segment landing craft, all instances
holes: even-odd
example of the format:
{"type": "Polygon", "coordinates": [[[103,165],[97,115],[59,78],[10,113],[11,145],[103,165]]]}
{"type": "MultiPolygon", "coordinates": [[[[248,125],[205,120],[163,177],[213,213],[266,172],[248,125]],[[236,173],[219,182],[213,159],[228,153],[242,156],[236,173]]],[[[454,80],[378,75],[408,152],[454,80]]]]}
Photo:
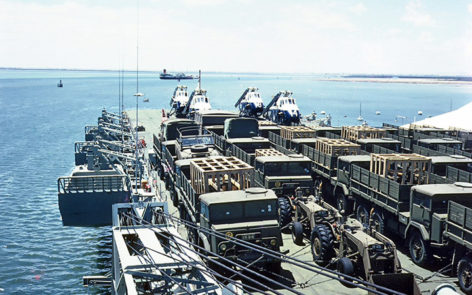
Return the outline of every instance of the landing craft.
{"type": "Polygon", "coordinates": [[[262,113],[264,109],[263,102],[259,92],[258,93],[258,88],[254,87],[248,87],[243,93],[236,103],[234,107],[239,107],[241,117],[259,117],[262,113]]]}
{"type": "Polygon", "coordinates": [[[170,115],[174,114],[178,118],[183,118],[186,116],[182,113],[189,99],[187,90],[187,86],[179,85],[175,88],[175,90],[170,102],[171,109],[170,111],[170,115]]]}
{"type": "Polygon", "coordinates": [[[281,91],[274,96],[272,100],[265,108],[262,114],[264,116],[268,119],[278,124],[285,125],[298,125],[300,122],[301,115],[298,107],[294,98],[292,92],[285,90],[286,91],[281,91]]]}

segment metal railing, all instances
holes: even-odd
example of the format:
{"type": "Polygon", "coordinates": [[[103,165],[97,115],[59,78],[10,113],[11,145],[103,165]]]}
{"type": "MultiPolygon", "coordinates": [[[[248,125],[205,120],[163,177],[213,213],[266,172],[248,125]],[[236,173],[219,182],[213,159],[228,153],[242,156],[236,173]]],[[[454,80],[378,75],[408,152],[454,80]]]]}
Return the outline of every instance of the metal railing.
{"type": "Polygon", "coordinates": [[[108,176],[80,176],[62,177],[58,178],[58,193],[62,194],[73,193],[100,192],[114,192],[127,191],[131,186],[129,179],[126,175],[110,175],[108,176]]]}

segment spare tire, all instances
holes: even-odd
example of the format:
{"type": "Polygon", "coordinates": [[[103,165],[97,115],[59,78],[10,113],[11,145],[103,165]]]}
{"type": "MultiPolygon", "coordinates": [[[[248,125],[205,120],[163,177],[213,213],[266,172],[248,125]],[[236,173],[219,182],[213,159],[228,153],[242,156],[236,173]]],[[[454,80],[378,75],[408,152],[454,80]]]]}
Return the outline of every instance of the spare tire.
{"type": "Polygon", "coordinates": [[[192,145],[191,148],[191,152],[195,153],[208,152],[208,146],[201,144],[195,144],[197,145],[192,145]]]}

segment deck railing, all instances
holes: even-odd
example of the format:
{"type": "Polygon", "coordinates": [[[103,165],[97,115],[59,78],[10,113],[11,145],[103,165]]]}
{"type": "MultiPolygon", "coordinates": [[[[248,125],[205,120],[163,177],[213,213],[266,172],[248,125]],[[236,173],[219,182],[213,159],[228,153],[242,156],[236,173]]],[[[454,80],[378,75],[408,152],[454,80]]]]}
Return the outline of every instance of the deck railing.
{"type": "Polygon", "coordinates": [[[97,192],[114,192],[125,191],[129,190],[130,186],[130,182],[128,177],[124,175],[110,175],[108,176],[80,176],[62,177],[58,178],[58,192],[61,194],[74,193],[97,192]]]}

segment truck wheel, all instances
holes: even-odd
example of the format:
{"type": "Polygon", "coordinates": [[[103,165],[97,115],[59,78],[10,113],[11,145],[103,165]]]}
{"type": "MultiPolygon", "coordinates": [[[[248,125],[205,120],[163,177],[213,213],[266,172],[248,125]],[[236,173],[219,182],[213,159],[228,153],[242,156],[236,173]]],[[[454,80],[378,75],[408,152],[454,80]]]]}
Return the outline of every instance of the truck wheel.
{"type": "Polygon", "coordinates": [[[463,292],[467,294],[472,294],[472,259],[468,257],[463,257],[459,262],[457,268],[457,273],[460,287],[463,292]]]}
{"type": "Polygon", "coordinates": [[[352,206],[351,206],[347,196],[345,195],[343,191],[339,190],[337,191],[336,192],[336,201],[337,209],[340,211],[344,210],[344,215],[348,215],[352,213],[352,206]]]}
{"type": "Polygon", "coordinates": [[[410,256],[413,262],[418,265],[423,266],[428,262],[431,256],[430,249],[429,245],[427,243],[422,237],[420,233],[416,230],[410,235],[409,242],[409,246],[410,256]]]}
{"type": "Polygon", "coordinates": [[[313,258],[316,263],[322,266],[326,266],[334,255],[333,244],[334,238],[331,229],[327,225],[321,224],[315,226],[311,234],[310,241],[313,258]]]}
{"type": "Polygon", "coordinates": [[[299,222],[294,222],[292,226],[292,236],[294,243],[298,245],[302,245],[303,243],[303,236],[304,230],[303,225],[299,222]]]}
{"type": "Polygon", "coordinates": [[[384,234],[384,227],[385,227],[383,218],[382,217],[379,213],[375,212],[374,213],[371,218],[372,218],[372,220],[371,227],[381,234],[384,234]]]}
{"type": "MultiPolygon", "coordinates": [[[[343,257],[337,261],[337,271],[340,273],[351,276],[354,274],[354,266],[351,260],[352,259],[350,259],[346,257],[343,257]]],[[[349,282],[340,281],[343,285],[350,288],[356,287],[352,284],[348,283],[349,282]]],[[[339,275],[339,277],[345,280],[352,282],[352,280],[345,277],[341,275],[339,275]]]]}
{"type": "Polygon", "coordinates": [[[362,223],[363,224],[368,224],[369,218],[369,213],[365,206],[361,204],[360,203],[357,207],[356,212],[356,219],[362,223]]]}
{"type": "Polygon", "coordinates": [[[291,217],[291,206],[289,200],[285,197],[279,197],[278,199],[278,203],[279,223],[281,227],[284,227],[290,223],[292,218],[291,217]]]}

